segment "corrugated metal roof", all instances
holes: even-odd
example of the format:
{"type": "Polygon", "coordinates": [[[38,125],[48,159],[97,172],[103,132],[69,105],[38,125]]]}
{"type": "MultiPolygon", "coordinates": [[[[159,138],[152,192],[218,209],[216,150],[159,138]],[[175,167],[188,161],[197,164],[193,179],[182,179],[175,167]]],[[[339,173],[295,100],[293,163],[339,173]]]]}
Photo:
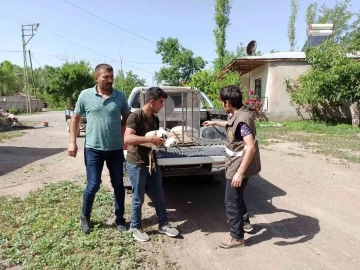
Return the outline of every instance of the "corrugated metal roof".
{"type": "Polygon", "coordinates": [[[265,54],[258,56],[249,56],[241,58],[237,58],[240,59],[259,59],[263,60],[282,59],[305,59],[305,53],[303,52],[274,52],[276,53],[271,53],[265,54]]]}

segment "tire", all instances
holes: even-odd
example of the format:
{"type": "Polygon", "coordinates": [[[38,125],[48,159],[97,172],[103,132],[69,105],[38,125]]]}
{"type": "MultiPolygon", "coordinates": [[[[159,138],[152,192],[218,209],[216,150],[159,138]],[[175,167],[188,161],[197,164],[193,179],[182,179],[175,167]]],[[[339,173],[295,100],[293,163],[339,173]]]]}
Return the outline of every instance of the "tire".
{"type": "Polygon", "coordinates": [[[208,175],[203,176],[205,181],[206,181],[206,183],[213,185],[218,185],[222,183],[225,179],[225,175],[223,172],[222,174],[218,174],[208,175]]]}

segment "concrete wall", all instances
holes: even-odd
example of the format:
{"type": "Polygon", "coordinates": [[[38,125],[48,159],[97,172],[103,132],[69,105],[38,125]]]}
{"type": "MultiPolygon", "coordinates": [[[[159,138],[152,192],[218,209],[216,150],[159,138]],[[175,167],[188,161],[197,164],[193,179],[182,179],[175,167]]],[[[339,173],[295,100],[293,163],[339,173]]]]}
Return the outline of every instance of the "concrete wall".
{"type": "MultiPolygon", "coordinates": [[[[243,89],[255,89],[255,79],[261,78],[262,82],[262,100],[264,104],[263,110],[267,117],[271,121],[288,121],[295,120],[310,119],[310,115],[304,110],[298,111],[290,102],[290,96],[286,90],[285,81],[287,78],[295,80],[311,68],[305,61],[299,62],[283,62],[270,62],[265,64],[249,73],[245,74],[241,78],[243,85],[243,89]]],[[[338,107],[330,106],[324,104],[319,109],[320,114],[328,118],[336,119],[347,123],[351,117],[348,103],[338,107]]]]}
{"type": "Polygon", "coordinates": [[[274,121],[300,120],[309,118],[309,115],[305,111],[301,111],[301,114],[299,114],[294,106],[290,103],[290,99],[289,95],[286,90],[285,81],[287,78],[296,80],[299,76],[305,73],[311,66],[305,62],[270,62],[269,70],[268,74],[267,91],[268,100],[269,104],[268,113],[269,120],[274,121]]]}
{"type": "MultiPolygon", "coordinates": [[[[0,96],[0,108],[4,110],[8,110],[11,108],[15,108],[20,111],[26,111],[26,98],[22,96],[0,96]]],[[[36,100],[32,98],[31,103],[32,112],[37,111],[36,100]]],[[[44,106],[43,101],[39,100],[38,101],[38,111],[41,111],[44,106]]]]}

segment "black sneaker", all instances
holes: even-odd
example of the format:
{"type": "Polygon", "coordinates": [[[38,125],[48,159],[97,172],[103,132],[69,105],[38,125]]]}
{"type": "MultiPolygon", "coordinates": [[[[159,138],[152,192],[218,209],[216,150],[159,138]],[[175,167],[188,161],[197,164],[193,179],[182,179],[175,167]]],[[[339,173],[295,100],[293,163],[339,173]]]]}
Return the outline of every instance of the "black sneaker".
{"type": "Polygon", "coordinates": [[[127,230],[126,223],[124,219],[125,218],[119,217],[117,217],[115,221],[115,226],[116,224],[117,229],[119,232],[123,232],[127,230]]]}
{"type": "Polygon", "coordinates": [[[80,223],[81,231],[84,233],[89,233],[90,231],[90,218],[86,216],[82,215],[81,215],[80,219],[80,223]]]}

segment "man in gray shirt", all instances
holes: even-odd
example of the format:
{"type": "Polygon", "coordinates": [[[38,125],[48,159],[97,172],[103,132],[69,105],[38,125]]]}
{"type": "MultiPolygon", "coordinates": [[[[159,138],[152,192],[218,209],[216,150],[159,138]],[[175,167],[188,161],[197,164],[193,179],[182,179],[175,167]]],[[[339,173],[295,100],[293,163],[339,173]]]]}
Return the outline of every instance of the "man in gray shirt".
{"type": "Polygon", "coordinates": [[[102,171],[105,161],[109,171],[112,185],[114,189],[114,195],[115,213],[116,219],[115,221],[118,231],[126,231],[126,225],[124,215],[125,192],[123,182],[123,164],[124,160],[122,128],[125,126],[130,110],[124,93],[115,89],[112,87],[114,79],[113,69],[110,65],[104,64],[100,64],[95,69],[95,79],[97,83],[95,87],[83,90],[80,94],[76,104],[74,115],[72,118],[70,130],[70,141],[68,149],[69,156],[76,157],[78,148],[76,142],[81,116],[86,113],[87,123],[84,154],[87,178],[87,185],[83,194],[82,212],[80,220],[81,222],[81,230],[85,233],[89,233],[90,229],[90,217],[92,208],[96,193],[100,189],[102,171]]]}

